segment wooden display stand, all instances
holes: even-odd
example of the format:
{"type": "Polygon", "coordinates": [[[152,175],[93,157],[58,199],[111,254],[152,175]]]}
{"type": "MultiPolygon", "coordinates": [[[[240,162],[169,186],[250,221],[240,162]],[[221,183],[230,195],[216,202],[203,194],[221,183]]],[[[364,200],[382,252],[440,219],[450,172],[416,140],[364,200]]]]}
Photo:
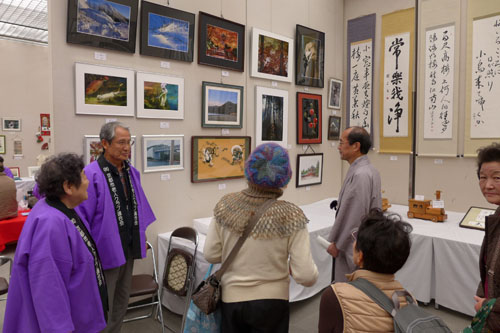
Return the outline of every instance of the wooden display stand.
{"type": "MultiPolygon", "coordinates": [[[[417,218],[421,219],[430,220],[434,222],[444,222],[447,218],[444,208],[436,208],[432,207],[431,200],[421,200],[409,199],[409,210],[407,214],[409,218],[417,218]]],[[[436,200],[440,200],[441,191],[437,190],[436,193],[436,200]]]]}

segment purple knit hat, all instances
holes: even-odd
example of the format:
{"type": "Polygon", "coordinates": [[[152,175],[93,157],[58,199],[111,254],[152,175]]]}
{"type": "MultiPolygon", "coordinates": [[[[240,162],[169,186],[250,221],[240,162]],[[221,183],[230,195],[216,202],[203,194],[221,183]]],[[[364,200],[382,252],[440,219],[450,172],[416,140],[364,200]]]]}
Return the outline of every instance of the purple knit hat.
{"type": "Polygon", "coordinates": [[[291,178],[292,172],[290,164],[289,156],[286,150],[279,145],[274,143],[266,143],[260,145],[254,149],[245,163],[245,175],[249,182],[259,186],[270,188],[281,188],[288,184],[291,178]]]}

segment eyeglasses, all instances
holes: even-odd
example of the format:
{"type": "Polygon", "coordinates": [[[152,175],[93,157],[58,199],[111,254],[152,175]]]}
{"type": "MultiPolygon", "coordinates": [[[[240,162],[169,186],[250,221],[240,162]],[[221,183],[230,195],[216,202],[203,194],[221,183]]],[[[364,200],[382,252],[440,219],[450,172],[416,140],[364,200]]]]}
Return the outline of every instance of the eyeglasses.
{"type": "Polygon", "coordinates": [[[357,241],[358,228],[356,228],[352,230],[351,235],[352,239],[355,241],[357,241]]]}
{"type": "Polygon", "coordinates": [[[116,144],[120,146],[127,146],[125,145],[133,146],[135,142],[136,141],[132,139],[130,140],[124,140],[116,141],[116,144]]]}

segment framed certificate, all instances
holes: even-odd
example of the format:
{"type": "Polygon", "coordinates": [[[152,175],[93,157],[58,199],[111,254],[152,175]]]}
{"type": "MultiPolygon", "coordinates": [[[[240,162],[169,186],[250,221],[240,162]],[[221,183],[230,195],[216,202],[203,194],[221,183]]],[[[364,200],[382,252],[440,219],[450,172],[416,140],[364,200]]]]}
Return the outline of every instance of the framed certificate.
{"type": "Polygon", "coordinates": [[[461,221],[459,225],[461,227],[481,230],[485,230],[485,220],[486,216],[492,215],[495,211],[494,209],[490,209],[472,206],[465,215],[461,221]]]}

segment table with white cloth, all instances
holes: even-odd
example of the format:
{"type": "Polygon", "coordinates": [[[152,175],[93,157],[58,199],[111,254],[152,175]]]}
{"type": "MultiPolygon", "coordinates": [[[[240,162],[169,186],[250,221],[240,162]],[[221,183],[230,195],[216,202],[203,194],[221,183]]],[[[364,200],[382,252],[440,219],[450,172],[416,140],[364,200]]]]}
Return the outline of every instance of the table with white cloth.
{"type": "Polygon", "coordinates": [[[32,191],[35,185],[35,179],[32,177],[22,177],[22,178],[15,180],[16,187],[17,191],[16,196],[17,201],[23,200],[25,195],[27,195],[28,191],[32,191]]]}

